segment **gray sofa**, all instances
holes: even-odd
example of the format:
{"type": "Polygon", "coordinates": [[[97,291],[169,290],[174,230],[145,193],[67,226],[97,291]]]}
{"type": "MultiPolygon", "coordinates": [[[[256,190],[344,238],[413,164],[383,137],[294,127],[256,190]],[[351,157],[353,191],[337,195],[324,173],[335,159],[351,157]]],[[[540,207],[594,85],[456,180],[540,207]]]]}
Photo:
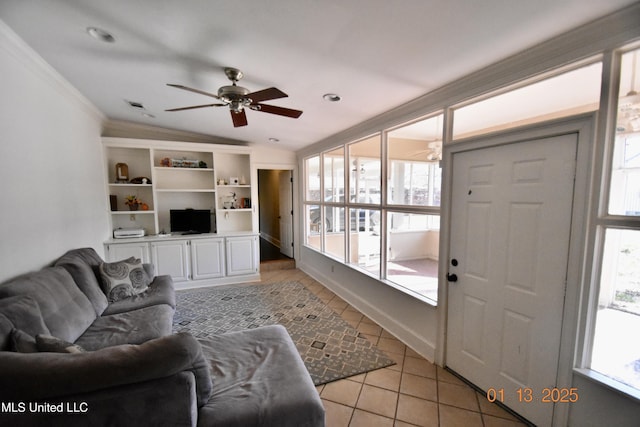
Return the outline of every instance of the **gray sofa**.
{"type": "Polygon", "coordinates": [[[289,335],[282,326],[271,326],[198,340],[186,333],[171,334],[175,306],[175,293],[170,276],[153,277],[153,268],[145,264],[144,271],[150,281],[147,290],[110,303],[105,293],[98,272],[103,261],[92,248],[71,250],[50,266],[0,284],[0,425],[58,425],[127,426],[131,425],[182,426],[324,426],[324,409],[309,375],[289,335]]]}

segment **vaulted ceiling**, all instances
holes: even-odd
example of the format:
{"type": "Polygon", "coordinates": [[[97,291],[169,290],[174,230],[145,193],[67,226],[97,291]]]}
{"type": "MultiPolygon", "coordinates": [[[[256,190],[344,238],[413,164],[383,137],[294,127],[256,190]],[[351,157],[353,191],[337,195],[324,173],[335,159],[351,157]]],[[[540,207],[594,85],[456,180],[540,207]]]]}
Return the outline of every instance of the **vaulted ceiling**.
{"type": "Polygon", "coordinates": [[[281,148],[299,149],[355,125],[427,93],[443,85],[550,38],[630,4],[634,0],[546,0],[528,1],[494,0],[475,1],[467,0],[272,0],[268,1],[184,0],[3,0],[0,4],[0,18],[113,122],[130,122],[264,144],[274,137],[281,148]],[[305,111],[300,118],[294,119],[256,111],[247,111],[248,126],[234,127],[227,106],[165,113],[166,109],[220,102],[212,97],[167,86],[170,82],[216,94],[219,87],[230,83],[224,73],[224,67],[236,67],[245,73],[239,84],[251,92],[275,86],[289,96],[264,103],[305,111]],[[113,35],[114,43],[103,42],[87,34],[87,27],[97,27],[113,35]],[[328,102],[322,97],[329,92],[340,95],[340,102],[328,102]],[[128,101],[140,103],[144,109],[132,107],[128,101]]]}

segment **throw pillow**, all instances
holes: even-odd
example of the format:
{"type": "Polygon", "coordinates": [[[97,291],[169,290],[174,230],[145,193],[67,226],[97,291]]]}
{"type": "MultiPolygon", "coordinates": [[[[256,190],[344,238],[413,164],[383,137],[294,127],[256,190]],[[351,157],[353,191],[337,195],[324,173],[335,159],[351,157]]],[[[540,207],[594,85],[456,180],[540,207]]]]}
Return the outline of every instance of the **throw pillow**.
{"type": "Polygon", "coordinates": [[[68,342],[58,338],[48,335],[44,335],[40,334],[35,337],[35,341],[36,345],[38,351],[43,352],[70,353],[84,353],[85,351],[81,346],[74,344],[68,342]]]}
{"type": "Polygon", "coordinates": [[[22,353],[34,353],[38,352],[36,341],[34,337],[19,329],[14,328],[11,332],[11,351],[22,353]]]}
{"type": "Polygon", "coordinates": [[[142,266],[141,259],[130,258],[125,260],[111,263],[101,263],[99,267],[100,274],[102,281],[103,290],[109,302],[114,302],[146,291],[151,281],[146,272],[142,266]]]}

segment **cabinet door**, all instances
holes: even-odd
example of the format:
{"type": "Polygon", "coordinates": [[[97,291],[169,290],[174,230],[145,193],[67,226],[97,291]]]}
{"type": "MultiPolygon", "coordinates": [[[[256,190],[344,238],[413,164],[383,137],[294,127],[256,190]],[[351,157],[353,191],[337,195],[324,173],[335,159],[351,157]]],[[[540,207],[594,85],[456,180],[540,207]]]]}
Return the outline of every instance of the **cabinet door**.
{"type": "Polygon", "coordinates": [[[192,278],[196,280],[201,279],[223,277],[225,273],[224,268],[225,259],[224,252],[224,238],[216,238],[214,239],[199,239],[191,241],[191,246],[192,278]]]}
{"type": "Polygon", "coordinates": [[[148,243],[139,242],[141,243],[118,243],[106,245],[106,257],[108,262],[114,262],[133,257],[141,259],[143,263],[149,263],[150,261],[149,247],[148,243]]]}
{"type": "Polygon", "coordinates": [[[257,236],[242,236],[240,237],[228,237],[226,240],[227,266],[227,276],[253,274],[258,273],[258,259],[259,261],[257,236]]]}
{"type": "Polygon", "coordinates": [[[175,282],[180,282],[189,280],[189,258],[188,241],[184,240],[174,240],[176,241],[153,242],[151,245],[152,258],[155,265],[157,275],[170,275],[175,282]]]}

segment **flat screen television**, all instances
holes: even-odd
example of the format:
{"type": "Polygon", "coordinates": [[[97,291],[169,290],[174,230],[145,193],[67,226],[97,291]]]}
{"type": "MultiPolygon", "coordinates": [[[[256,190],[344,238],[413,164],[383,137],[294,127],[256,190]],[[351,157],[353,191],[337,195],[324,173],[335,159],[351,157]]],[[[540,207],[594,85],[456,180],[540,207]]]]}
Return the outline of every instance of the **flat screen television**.
{"type": "Polygon", "coordinates": [[[209,233],[211,230],[211,210],[185,209],[183,210],[170,210],[170,224],[171,232],[182,232],[182,234],[190,234],[209,233]]]}

